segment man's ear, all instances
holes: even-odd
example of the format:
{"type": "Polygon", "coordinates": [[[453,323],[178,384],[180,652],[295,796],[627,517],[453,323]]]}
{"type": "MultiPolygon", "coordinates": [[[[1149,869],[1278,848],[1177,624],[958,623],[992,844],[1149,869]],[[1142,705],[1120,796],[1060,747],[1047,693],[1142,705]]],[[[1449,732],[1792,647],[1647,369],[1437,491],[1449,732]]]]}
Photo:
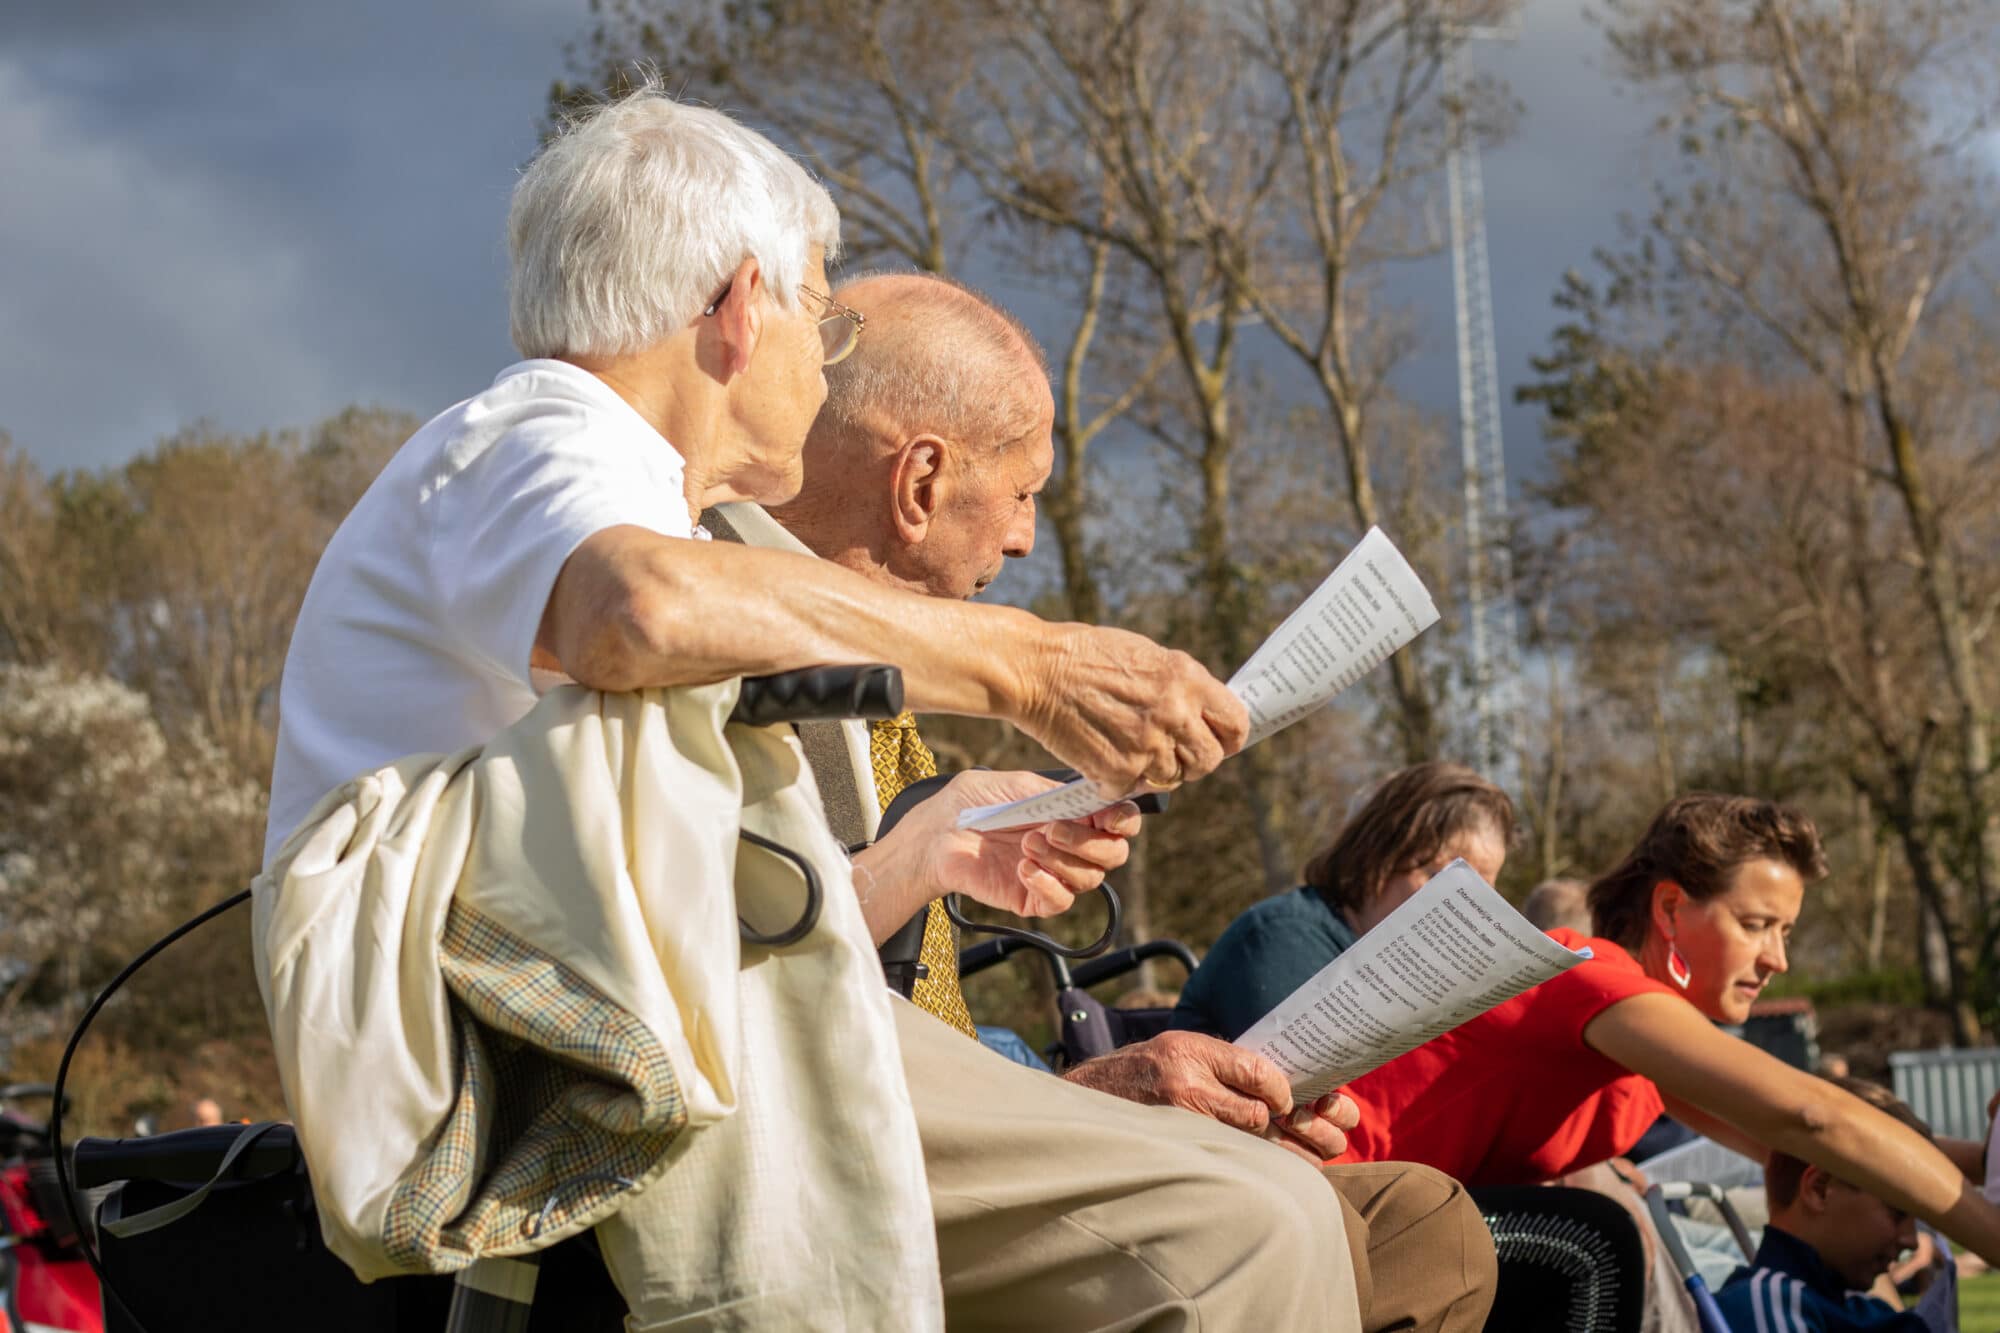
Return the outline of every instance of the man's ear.
{"type": "Polygon", "coordinates": [[[1686,901],[1688,895],[1678,883],[1670,879],[1661,879],[1655,883],[1651,891],[1650,916],[1653,926],[1663,938],[1671,940],[1677,935],[1676,917],[1680,906],[1686,901]]]}
{"type": "Polygon", "coordinates": [[[760,267],[755,257],[746,257],[731,276],[726,294],[717,306],[713,317],[722,346],[721,371],[725,381],[747,370],[761,335],[764,319],[764,282],[760,267]]]}
{"type": "Polygon", "coordinates": [[[1823,1214],[1827,1207],[1830,1188],[1834,1178],[1817,1165],[1806,1163],[1801,1174],[1796,1205],[1813,1215],[1823,1214]]]}
{"type": "Polygon", "coordinates": [[[942,504],[943,443],[937,437],[925,435],[909,440],[897,451],[891,468],[892,515],[898,537],[905,545],[916,545],[923,541],[942,504]]]}

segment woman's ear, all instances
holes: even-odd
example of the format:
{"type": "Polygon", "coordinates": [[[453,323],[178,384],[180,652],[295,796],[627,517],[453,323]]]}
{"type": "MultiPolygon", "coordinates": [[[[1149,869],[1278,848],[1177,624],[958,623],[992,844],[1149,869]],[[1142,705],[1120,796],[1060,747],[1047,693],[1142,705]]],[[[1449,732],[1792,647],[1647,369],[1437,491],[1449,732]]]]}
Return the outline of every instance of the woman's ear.
{"type": "Polygon", "coordinates": [[[1687,899],[1686,891],[1676,882],[1670,879],[1663,879],[1655,882],[1651,892],[1650,919],[1655,931],[1664,938],[1671,940],[1677,935],[1677,916],[1679,908],[1687,899]]]}
{"type": "Polygon", "coordinates": [[[909,440],[897,451],[891,467],[892,515],[898,537],[907,546],[923,542],[941,506],[942,442],[935,437],[925,435],[909,440]]]}
{"type": "Polygon", "coordinates": [[[761,334],[764,320],[764,280],[756,257],[746,257],[732,275],[726,293],[715,309],[714,319],[723,347],[722,369],[725,379],[733,378],[748,369],[761,334]]]}

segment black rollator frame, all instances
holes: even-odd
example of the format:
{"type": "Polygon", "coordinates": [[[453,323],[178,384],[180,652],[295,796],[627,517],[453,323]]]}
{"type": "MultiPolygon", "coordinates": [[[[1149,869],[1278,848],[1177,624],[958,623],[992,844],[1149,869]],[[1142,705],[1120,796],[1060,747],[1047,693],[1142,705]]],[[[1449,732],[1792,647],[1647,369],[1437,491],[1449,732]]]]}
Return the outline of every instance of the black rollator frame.
{"type": "MultiPolygon", "coordinates": [[[[145,1327],[107,1279],[95,1235],[80,1214],[77,1190],[141,1181],[202,1185],[192,1194],[144,1215],[104,1219],[107,1235],[133,1235],[168,1224],[194,1212],[214,1187],[302,1170],[290,1126],[272,1122],[185,1132],[153,1139],[114,1140],[86,1138],[74,1147],[74,1173],[62,1140],[63,1089],[76,1048],[105,1002],[141,967],[186,934],[251,899],[247,889],[187,921],[139,954],[93,1000],[67,1042],[52,1090],[54,1106],[49,1133],[61,1198],[82,1250],[101,1286],[108,1326],[114,1306],[132,1333],[146,1333],[145,1327]]],[[[869,664],[820,667],[743,679],[729,723],[762,727],[805,721],[894,718],[904,710],[902,673],[893,666],[869,664]]],[[[523,1333],[528,1327],[542,1256],[540,1250],[512,1258],[481,1258],[455,1275],[447,1333],[523,1333]]],[[[803,939],[817,925],[824,902],[823,886],[806,856],[750,831],[739,831],[744,842],[794,865],[806,883],[805,901],[797,920],[779,932],[761,932],[739,918],[739,934],[747,944],[780,949],[803,939]]]]}

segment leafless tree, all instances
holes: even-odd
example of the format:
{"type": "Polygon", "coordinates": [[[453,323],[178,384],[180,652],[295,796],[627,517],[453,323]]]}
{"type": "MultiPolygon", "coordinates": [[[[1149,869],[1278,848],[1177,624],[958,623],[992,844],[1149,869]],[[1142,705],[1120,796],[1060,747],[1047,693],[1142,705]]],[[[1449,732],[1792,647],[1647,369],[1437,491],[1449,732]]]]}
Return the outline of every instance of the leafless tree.
{"type": "MultiPolygon", "coordinates": [[[[1852,0],[1615,0],[1608,35],[1628,78],[1668,91],[1667,124],[1686,150],[1693,182],[1663,192],[1650,224],[1681,292],[1770,355],[1775,371],[1809,377],[1839,408],[1828,428],[1846,494],[1823,497],[1843,516],[1844,588],[1810,570],[1808,613],[1859,629],[1855,656],[1831,659],[1841,690],[1885,762],[1852,776],[1898,833],[1911,871],[1952,944],[1954,973],[1991,954],[1996,878],[2000,878],[2000,803],[1994,774],[1991,653],[1983,650],[1994,592],[1968,565],[1985,538],[1964,488],[1992,461],[1993,439],[1964,414],[1950,344],[1976,326],[1967,261],[1990,231],[1994,180],[1972,153],[1996,106],[1992,71],[2000,25],[1982,0],[1915,0],[1891,7],[1852,0]],[[1871,555],[1908,566],[1910,596],[1929,623],[1908,628],[1927,642],[1936,677],[1900,674],[1881,625],[1901,617],[1869,575],[1871,555]],[[1946,855],[1933,830],[1942,814],[1930,775],[1934,763],[1952,771],[1951,820],[1967,832],[1959,854],[1946,855]],[[1936,684],[1917,724],[1893,728],[1888,715],[1906,710],[1891,696],[1936,684]]],[[[1953,983],[1962,1036],[1969,1036],[1962,977],[1953,983]]]]}

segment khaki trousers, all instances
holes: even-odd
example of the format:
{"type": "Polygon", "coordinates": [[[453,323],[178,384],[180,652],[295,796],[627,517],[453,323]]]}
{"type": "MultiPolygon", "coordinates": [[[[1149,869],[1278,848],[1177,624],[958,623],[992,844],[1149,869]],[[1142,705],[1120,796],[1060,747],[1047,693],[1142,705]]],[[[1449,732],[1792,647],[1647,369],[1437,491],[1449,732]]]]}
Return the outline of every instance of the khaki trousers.
{"type": "MultiPolygon", "coordinates": [[[[1064,1333],[1092,1330],[1441,1330],[1452,1333],[1481,1327],[1495,1283],[1493,1247],[1482,1220],[1458,1183],[1427,1168],[1392,1163],[1316,1169],[1284,1149],[1177,1108],[1137,1106],[1014,1064],[904,1002],[895,1003],[896,1023],[923,1150],[935,1222],[948,1325],[953,1330],[1064,1333]]],[[[728,1292],[706,1316],[687,1307],[647,1310],[645,1291],[689,1287],[688,1280],[658,1281],[662,1270],[698,1280],[717,1235],[695,1218],[648,1215],[649,1195],[640,1195],[607,1228],[623,1242],[604,1246],[614,1277],[633,1305],[629,1330],[823,1325],[800,1306],[811,1298],[811,1279],[783,1293],[728,1292]]]]}
{"type": "Polygon", "coordinates": [[[923,1147],[936,1226],[948,1326],[954,1331],[1016,1330],[1055,1333],[1089,1330],[1358,1330],[1361,1326],[1343,1209],[1309,1164],[1269,1143],[1172,1107],[1139,1107],[1007,1061],[908,1004],[897,1004],[898,1033],[923,1147]]]}
{"type": "Polygon", "coordinates": [[[1407,1163],[1334,1164],[1321,1169],[1341,1201],[1355,1262],[1359,1304],[1366,1333],[1474,1333],[1483,1328],[1497,1289],[1497,1262],[1492,1237],[1477,1206],[1460,1182],[1430,1167],[1407,1163]]]}
{"type": "Polygon", "coordinates": [[[1484,1325],[1498,1279],[1491,1233],[1462,1185],[1434,1169],[1405,1163],[1342,1165],[1315,1169],[1283,1149],[1178,1108],[1137,1106],[1002,1060],[911,1006],[897,1005],[898,1032],[924,1147],[951,1329],[1363,1329],[1370,1333],[1474,1333],[1484,1325]],[[1327,1229],[1328,1195],[1339,1208],[1340,1235],[1327,1229]]]}

